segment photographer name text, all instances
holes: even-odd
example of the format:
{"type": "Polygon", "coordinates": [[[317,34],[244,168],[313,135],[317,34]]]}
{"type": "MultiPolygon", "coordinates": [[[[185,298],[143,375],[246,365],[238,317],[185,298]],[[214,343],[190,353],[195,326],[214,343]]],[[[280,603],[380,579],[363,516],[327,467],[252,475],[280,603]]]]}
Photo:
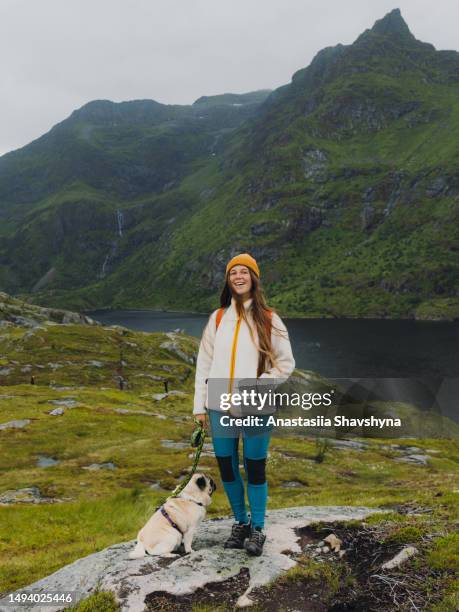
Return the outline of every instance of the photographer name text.
{"type": "Polygon", "coordinates": [[[381,429],[385,427],[401,427],[401,420],[398,418],[378,418],[373,416],[361,418],[351,418],[341,415],[336,415],[332,418],[325,417],[321,415],[316,417],[308,418],[303,417],[287,418],[276,417],[272,415],[267,418],[251,415],[243,417],[232,417],[223,414],[220,418],[220,424],[224,427],[266,427],[270,426],[283,427],[330,427],[334,426],[345,427],[377,427],[381,429]]]}

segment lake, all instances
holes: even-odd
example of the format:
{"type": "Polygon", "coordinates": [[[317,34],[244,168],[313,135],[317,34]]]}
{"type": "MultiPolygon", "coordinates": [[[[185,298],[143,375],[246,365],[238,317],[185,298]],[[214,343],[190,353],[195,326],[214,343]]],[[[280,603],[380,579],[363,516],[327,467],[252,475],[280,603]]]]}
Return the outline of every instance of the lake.
{"type": "MultiPolygon", "coordinates": [[[[430,322],[407,320],[328,319],[291,319],[285,318],[297,367],[317,372],[328,378],[368,379],[368,383],[374,389],[376,385],[386,398],[401,401],[413,401],[421,407],[435,409],[457,420],[456,399],[459,393],[459,322],[430,322]],[[438,391],[445,388],[445,378],[449,388],[438,406],[438,391]]],[[[181,329],[193,336],[200,337],[208,317],[200,314],[141,310],[123,310],[107,311],[99,310],[85,313],[106,325],[118,324],[133,330],[154,332],[181,329]]]]}

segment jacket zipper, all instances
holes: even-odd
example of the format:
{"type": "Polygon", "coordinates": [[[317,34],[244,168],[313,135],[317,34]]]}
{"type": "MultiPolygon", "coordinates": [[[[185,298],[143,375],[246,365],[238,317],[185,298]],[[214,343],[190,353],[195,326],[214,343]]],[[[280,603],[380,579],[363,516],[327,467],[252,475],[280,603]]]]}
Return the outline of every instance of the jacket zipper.
{"type": "Polygon", "coordinates": [[[232,391],[234,375],[236,355],[237,344],[240,326],[241,324],[241,318],[239,315],[237,322],[234,334],[232,346],[230,373],[229,387],[228,392],[231,393],[232,391]]]}

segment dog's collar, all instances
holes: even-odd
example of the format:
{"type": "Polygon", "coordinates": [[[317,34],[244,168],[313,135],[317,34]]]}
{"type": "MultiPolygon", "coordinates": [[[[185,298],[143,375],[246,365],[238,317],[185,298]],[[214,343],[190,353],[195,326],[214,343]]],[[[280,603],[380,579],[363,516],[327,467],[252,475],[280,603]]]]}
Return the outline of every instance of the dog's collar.
{"type": "Polygon", "coordinates": [[[180,527],[174,522],[164,507],[165,506],[160,506],[160,511],[172,527],[176,529],[183,536],[184,534],[180,527]]]}
{"type": "Polygon", "coordinates": [[[204,507],[204,504],[200,502],[197,501],[186,493],[181,493],[180,495],[179,493],[179,498],[180,498],[191,501],[195,503],[200,506],[204,507]]]}

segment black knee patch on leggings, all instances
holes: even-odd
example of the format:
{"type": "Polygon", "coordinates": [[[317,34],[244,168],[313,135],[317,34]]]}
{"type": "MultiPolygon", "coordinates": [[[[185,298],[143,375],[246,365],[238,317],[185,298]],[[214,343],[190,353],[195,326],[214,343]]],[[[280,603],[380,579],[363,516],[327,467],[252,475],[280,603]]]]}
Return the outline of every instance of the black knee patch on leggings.
{"type": "Polygon", "coordinates": [[[260,459],[252,459],[246,458],[247,472],[247,476],[249,484],[260,485],[266,483],[265,465],[266,467],[266,458],[260,459]]]}
{"type": "Polygon", "coordinates": [[[219,466],[221,477],[223,482],[233,482],[235,479],[232,462],[232,456],[217,456],[216,458],[219,466]]]}

